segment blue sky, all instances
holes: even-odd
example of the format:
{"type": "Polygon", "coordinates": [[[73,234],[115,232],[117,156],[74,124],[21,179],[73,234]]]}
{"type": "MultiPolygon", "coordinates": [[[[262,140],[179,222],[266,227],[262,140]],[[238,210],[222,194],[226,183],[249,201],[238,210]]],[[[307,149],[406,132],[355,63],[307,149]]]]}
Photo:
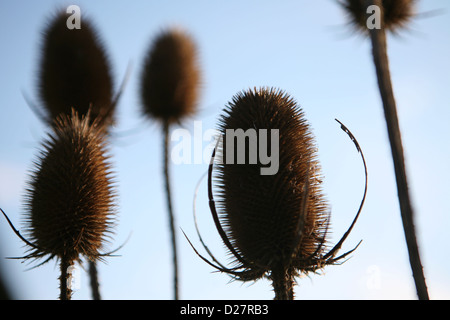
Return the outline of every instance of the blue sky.
{"type": "MultiPolygon", "coordinates": [[[[142,63],[152,38],[163,28],[178,26],[189,32],[197,43],[203,76],[199,114],[181,125],[193,133],[194,121],[201,121],[203,131],[215,128],[222,108],[239,91],[261,86],[271,86],[285,90],[301,105],[315,134],[324,177],[324,189],[332,211],[331,241],[337,241],[350,223],[359,205],[363,189],[363,167],[354,146],[333,119],[340,119],[356,136],[365,154],[369,172],[369,188],[366,203],[357,225],[342,249],[349,250],[362,239],[362,244],[344,265],[326,267],[321,274],[300,278],[295,291],[297,299],[416,299],[401,223],[389,144],[368,41],[349,28],[344,13],[333,0],[307,1],[229,1],[220,3],[211,1],[38,1],[0,1],[0,8],[0,152],[0,207],[6,211],[19,229],[23,228],[23,198],[27,177],[48,129],[33,113],[23,98],[22,91],[37,102],[37,76],[42,32],[47,20],[56,9],[73,4],[80,6],[82,19],[88,16],[94,21],[111,60],[117,88],[131,63],[132,71],[118,108],[118,122],[115,128],[110,150],[118,187],[118,222],[110,249],[119,246],[132,234],[118,257],[112,257],[99,267],[103,299],[171,299],[171,256],[162,175],[162,137],[159,125],[141,118],[138,85],[142,63]]],[[[446,0],[419,1],[417,10],[419,14],[399,36],[388,36],[388,46],[394,90],[398,108],[422,261],[431,299],[450,299],[450,282],[448,246],[450,242],[449,166],[450,108],[450,4],[446,0]],[[425,15],[436,10],[438,15],[425,15]]],[[[253,283],[230,282],[229,276],[218,273],[199,259],[179,232],[178,241],[180,256],[180,298],[185,299],[273,299],[273,293],[269,281],[263,280],[253,283]]],[[[24,255],[24,246],[4,221],[0,219],[0,264],[8,275],[8,282],[18,299],[56,299],[58,295],[58,265],[53,261],[42,267],[27,271],[30,265],[4,258],[24,255]]],[[[171,164],[177,228],[184,230],[199,249],[192,214],[194,189],[207,168],[207,163],[179,165],[171,164]]],[[[202,234],[210,249],[225,263],[229,258],[215,230],[208,208],[205,180],[198,193],[197,213],[202,234]]],[[[74,292],[73,299],[91,299],[87,273],[80,269],[80,288],[74,292]]],[[[206,149],[208,141],[200,141],[206,149]]]]}

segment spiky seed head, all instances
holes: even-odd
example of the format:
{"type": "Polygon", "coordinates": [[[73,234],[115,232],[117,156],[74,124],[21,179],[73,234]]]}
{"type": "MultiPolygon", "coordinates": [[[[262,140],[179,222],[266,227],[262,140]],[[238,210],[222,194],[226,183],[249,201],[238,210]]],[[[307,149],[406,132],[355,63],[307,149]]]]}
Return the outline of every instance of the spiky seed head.
{"type": "MultiPolygon", "coordinates": [[[[289,95],[280,90],[264,88],[256,89],[236,94],[226,108],[219,127],[223,139],[222,156],[222,164],[218,164],[215,181],[218,195],[218,206],[220,219],[232,244],[245,260],[267,271],[272,270],[277,266],[292,267],[294,262],[312,256],[323,241],[327,206],[320,187],[320,170],[316,155],[316,148],[310,127],[306,121],[302,110],[289,95]],[[279,130],[279,171],[273,175],[261,175],[260,169],[268,165],[261,162],[259,156],[256,164],[249,164],[249,141],[245,145],[246,164],[227,164],[227,142],[226,129],[260,130],[265,128],[269,137],[272,128],[279,130]]],[[[239,142],[234,140],[235,156],[239,142]]],[[[268,142],[269,151],[277,146],[268,142]]],[[[258,145],[258,155],[262,151],[265,155],[268,150],[260,150],[258,145]]],[[[268,136],[267,141],[272,141],[268,136]]]]}
{"type": "MultiPolygon", "coordinates": [[[[382,0],[384,20],[381,26],[395,33],[398,29],[404,28],[406,25],[414,15],[414,7],[416,0],[382,0]]],[[[342,0],[340,2],[348,14],[351,22],[356,28],[364,33],[368,32],[367,23],[368,16],[367,9],[366,0],[342,0]]]]}
{"type": "Polygon", "coordinates": [[[50,123],[51,123],[61,114],[71,115],[71,111],[74,107],[80,116],[85,116],[90,109],[91,113],[91,121],[98,119],[98,125],[106,128],[113,123],[114,112],[113,93],[113,87],[110,64],[102,43],[92,23],[87,17],[83,16],[81,29],[69,29],[66,24],[68,16],[65,12],[58,12],[51,20],[43,34],[43,44],[41,56],[39,76],[39,93],[50,123]]]}
{"type": "Polygon", "coordinates": [[[199,91],[200,71],[197,59],[197,51],[196,46],[191,37],[185,32],[178,29],[170,29],[164,31],[157,36],[153,42],[144,63],[142,72],[141,85],[141,96],[144,115],[169,123],[180,122],[182,119],[195,113],[199,95],[199,91]]]}
{"type": "Polygon", "coordinates": [[[63,115],[56,120],[52,132],[43,144],[43,148],[32,172],[26,196],[26,217],[27,231],[31,240],[38,248],[28,256],[33,258],[47,255],[61,257],[75,261],[82,255],[89,259],[94,260],[99,257],[99,251],[112,231],[114,216],[114,204],[115,194],[113,188],[109,159],[106,153],[104,135],[96,126],[96,122],[90,123],[88,116],[80,118],[77,113],[73,111],[72,116],[63,115]]]}

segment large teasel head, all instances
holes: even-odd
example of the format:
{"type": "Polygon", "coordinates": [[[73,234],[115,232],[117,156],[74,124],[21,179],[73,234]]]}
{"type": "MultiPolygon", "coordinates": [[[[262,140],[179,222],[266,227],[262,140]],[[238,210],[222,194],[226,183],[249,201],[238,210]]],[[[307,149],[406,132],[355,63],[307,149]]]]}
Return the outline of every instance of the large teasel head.
{"type": "Polygon", "coordinates": [[[228,273],[237,279],[244,281],[256,280],[264,276],[272,280],[276,299],[293,299],[293,289],[294,277],[301,273],[314,272],[328,264],[332,264],[346,256],[348,252],[339,257],[335,256],[346,236],[330,250],[326,237],[330,221],[328,205],[321,187],[322,178],[317,157],[317,148],[310,127],[305,118],[303,111],[291,97],[283,91],[270,88],[257,88],[236,94],[227,106],[219,122],[219,131],[222,144],[215,149],[209,170],[208,188],[211,210],[218,232],[235,260],[235,267],[227,268],[221,264],[211,255],[214,263],[202,257],[206,261],[221,271],[228,273]],[[272,165],[267,162],[268,156],[271,161],[278,162],[277,170],[265,174],[260,170],[272,165]],[[239,156],[246,160],[239,164],[239,156]],[[213,174],[213,166],[216,166],[216,175],[213,174]],[[233,157],[227,156],[230,152],[234,152],[233,157]],[[214,188],[216,192],[216,199],[213,198],[214,188]],[[265,146],[262,140],[268,142],[265,146]]]}
{"type": "Polygon", "coordinates": [[[100,252],[112,232],[115,208],[114,201],[115,197],[104,135],[98,128],[96,122],[90,122],[89,115],[81,118],[74,110],[71,116],[63,115],[57,118],[48,137],[42,145],[42,150],[31,173],[31,177],[27,190],[25,207],[28,238],[32,245],[31,252],[26,258],[37,258],[49,255],[49,259],[56,257],[70,261],[78,261],[82,256],[92,261],[101,257],[100,252]]]}
{"type": "MultiPolygon", "coordinates": [[[[381,22],[381,26],[394,33],[403,28],[407,25],[415,13],[415,4],[416,0],[382,0],[381,3],[382,4],[383,18],[381,22]]],[[[364,33],[368,33],[367,21],[372,12],[372,11],[367,12],[368,8],[372,1],[362,0],[339,0],[339,2],[347,13],[351,22],[355,27],[355,28],[364,33]]]]}
{"type": "Polygon", "coordinates": [[[80,29],[69,29],[67,25],[68,14],[61,10],[50,21],[43,34],[43,42],[38,80],[39,80],[39,92],[45,112],[44,119],[51,124],[61,114],[71,115],[72,107],[76,110],[80,116],[85,116],[89,109],[91,122],[95,120],[99,127],[108,128],[114,121],[114,112],[116,101],[113,97],[113,84],[110,63],[102,43],[91,21],[83,15],[80,29]]]}
{"type": "Polygon", "coordinates": [[[320,186],[320,170],[316,155],[316,148],[310,128],[304,117],[303,113],[289,96],[280,91],[260,89],[241,93],[235,96],[220,120],[219,129],[223,138],[222,155],[222,164],[217,165],[216,182],[219,196],[218,200],[219,216],[226,227],[225,230],[237,252],[250,263],[271,270],[279,264],[290,264],[292,257],[305,258],[311,256],[319,245],[324,243],[328,208],[320,186]],[[278,173],[263,175],[261,169],[266,166],[258,159],[256,164],[251,164],[250,144],[256,144],[255,155],[260,158],[261,153],[268,154],[268,150],[262,150],[260,143],[263,134],[267,134],[268,148],[274,155],[279,155],[278,159],[271,159],[278,162],[278,173]],[[245,149],[238,149],[239,138],[234,141],[229,133],[240,129],[246,132],[255,132],[257,140],[248,140],[245,149]],[[237,164],[239,152],[245,150],[245,164],[237,164]],[[271,139],[274,130],[278,130],[278,141],[271,139]],[[234,152],[234,162],[228,155],[229,150],[234,152]],[[306,200],[307,209],[303,208],[306,200]],[[266,129],[267,133],[260,131],[266,129]]]}
{"type": "Polygon", "coordinates": [[[179,122],[184,118],[192,115],[195,113],[199,95],[200,69],[197,60],[197,51],[196,46],[191,37],[185,32],[179,29],[169,29],[160,33],[153,41],[143,66],[141,78],[141,97],[143,108],[143,114],[148,117],[169,123],[179,122]]]}

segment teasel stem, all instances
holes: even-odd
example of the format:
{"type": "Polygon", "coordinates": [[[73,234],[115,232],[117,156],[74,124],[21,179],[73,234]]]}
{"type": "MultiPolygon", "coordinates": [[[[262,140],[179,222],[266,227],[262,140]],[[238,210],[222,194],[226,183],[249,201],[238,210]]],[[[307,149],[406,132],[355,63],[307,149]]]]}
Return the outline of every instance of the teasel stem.
{"type": "MultiPolygon", "coordinates": [[[[418,298],[422,300],[428,300],[429,298],[418,247],[413,218],[413,210],[409,194],[407,180],[402,144],[401,136],[396,108],[396,104],[392,87],[387,50],[386,33],[383,25],[381,29],[374,28],[369,30],[372,47],[372,53],[377,75],[379,88],[384,110],[396,177],[397,189],[400,207],[402,222],[408,249],[409,259],[416,287],[418,298]]],[[[383,6],[381,0],[366,0],[366,6],[375,5],[381,8],[381,21],[383,21],[383,6]]]]}
{"type": "Polygon", "coordinates": [[[164,148],[164,157],[163,161],[164,165],[164,174],[166,194],[167,206],[169,218],[169,225],[171,234],[171,238],[173,259],[173,279],[174,299],[178,300],[179,296],[178,291],[178,262],[177,255],[176,236],[174,222],[174,216],[172,202],[170,182],[169,167],[169,127],[170,125],[168,120],[163,121],[164,148]]]}
{"type": "Polygon", "coordinates": [[[60,300],[71,300],[72,294],[72,290],[70,285],[68,284],[70,275],[69,270],[69,269],[74,263],[67,257],[65,256],[61,258],[60,267],[61,274],[60,277],[60,300]]]}
{"type": "Polygon", "coordinates": [[[98,276],[97,265],[95,261],[89,261],[89,268],[90,284],[92,292],[92,299],[95,300],[101,300],[101,296],[100,294],[98,276]]]}
{"type": "Polygon", "coordinates": [[[272,283],[275,294],[274,300],[294,300],[293,287],[294,289],[294,278],[293,276],[294,272],[287,270],[285,267],[281,266],[272,270],[271,275],[272,283]]]}

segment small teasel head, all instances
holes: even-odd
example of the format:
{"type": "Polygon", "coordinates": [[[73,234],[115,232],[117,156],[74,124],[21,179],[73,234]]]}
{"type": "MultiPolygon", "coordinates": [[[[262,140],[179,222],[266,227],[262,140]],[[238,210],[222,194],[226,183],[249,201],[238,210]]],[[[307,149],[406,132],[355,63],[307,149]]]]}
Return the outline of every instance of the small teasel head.
{"type": "Polygon", "coordinates": [[[110,168],[109,157],[106,153],[106,147],[104,135],[97,126],[97,122],[90,122],[89,113],[84,117],[80,117],[74,110],[71,116],[63,115],[57,118],[53,127],[53,131],[43,143],[41,152],[32,171],[26,195],[26,221],[28,237],[33,246],[27,258],[37,258],[48,255],[49,259],[54,257],[63,258],[69,261],[78,261],[82,256],[94,261],[101,256],[100,251],[111,234],[114,221],[115,201],[115,195],[110,168]]]}
{"type": "Polygon", "coordinates": [[[197,60],[197,51],[196,46],[192,38],[185,32],[179,29],[169,29],[160,33],[154,40],[144,62],[141,78],[141,97],[144,115],[168,123],[180,122],[184,118],[192,115],[195,113],[199,95],[200,69],[197,60]]]}
{"type": "MultiPolygon", "coordinates": [[[[382,8],[379,9],[383,11],[383,19],[381,22],[381,26],[395,33],[400,29],[404,28],[415,14],[415,6],[416,0],[381,0],[382,8]]],[[[372,11],[367,12],[370,1],[364,0],[339,0],[339,2],[347,13],[352,24],[360,31],[364,33],[368,33],[367,20],[373,13],[372,11]]]]}
{"type": "Polygon", "coordinates": [[[225,272],[242,281],[253,281],[265,276],[272,280],[276,299],[293,299],[294,277],[301,273],[315,272],[328,264],[334,264],[352,251],[347,252],[336,258],[336,254],[355,223],[361,208],[349,229],[339,242],[331,250],[326,238],[330,222],[329,208],[321,187],[322,179],[317,154],[317,149],[311,128],[296,101],[283,91],[271,88],[257,88],[236,94],[226,108],[219,122],[220,142],[213,153],[208,175],[208,189],[211,212],[218,232],[233,258],[235,265],[231,268],[224,267],[205,247],[213,262],[202,256],[194,249],[204,261],[221,271],[225,272]],[[262,174],[261,169],[268,166],[267,159],[268,154],[277,154],[278,170],[270,174],[262,174]],[[269,138],[274,131],[276,139],[269,138]],[[261,139],[270,143],[261,144],[261,139]],[[216,153],[221,153],[217,162],[216,153]],[[218,170],[213,175],[213,166],[218,170]],[[217,196],[214,200],[214,188],[217,196]]]}
{"type": "Polygon", "coordinates": [[[52,17],[43,34],[43,42],[38,80],[39,84],[39,92],[47,119],[50,124],[61,114],[71,115],[71,111],[74,107],[80,116],[85,116],[90,109],[91,122],[96,120],[99,127],[108,128],[114,121],[115,102],[113,98],[113,84],[110,63],[102,43],[91,21],[84,14],[80,29],[68,29],[67,24],[68,16],[63,10],[52,17]]]}

